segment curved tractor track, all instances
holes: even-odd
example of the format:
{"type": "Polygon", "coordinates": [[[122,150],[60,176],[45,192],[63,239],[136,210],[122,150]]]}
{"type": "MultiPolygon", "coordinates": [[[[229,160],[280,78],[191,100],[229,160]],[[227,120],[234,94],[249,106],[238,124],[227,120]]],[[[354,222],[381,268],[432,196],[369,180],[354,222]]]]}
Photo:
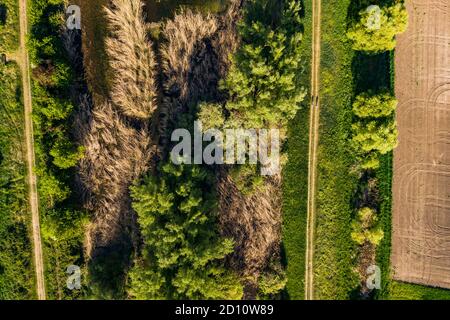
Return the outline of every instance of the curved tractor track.
{"type": "Polygon", "coordinates": [[[450,288],[450,131],[450,3],[446,0],[410,0],[406,4],[409,14],[409,26],[407,31],[398,37],[396,52],[396,70],[395,89],[399,104],[397,110],[397,119],[399,131],[399,146],[394,152],[393,196],[393,246],[392,251],[393,279],[438,287],[450,288]]]}
{"type": "Polygon", "coordinates": [[[40,301],[46,299],[43,258],[40,227],[39,216],[39,208],[37,186],[37,178],[34,171],[35,163],[34,141],[32,117],[32,102],[29,57],[26,42],[28,30],[27,7],[27,0],[19,0],[20,32],[20,42],[19,53],[17,56],[17,61],[20,66],[22,79],[23,101],[24,107],[26,154],[27,169],[29,192],[29,204],[32,217],[32,233],[34,256],[34,261],[36,276],[36,287],[37,297],[40,301]]]}
{"type": "Polygon", "coordinates": [[[308,171],[308,192],[307,215],[307,231],[306,248],[305,271],[305,300],[314,300],[314,278],[313,265],[314,249],[315,211],[316,207],[315,198],[316,194],[317,158],[317,150],[319,138],[319,127],[320,105],[319,92],[320,94],[320,57],[321,45],[320,41],[321,37],[321,0],[313,0],[312,5],[312,51],[311,74],[311,98],[309,132],[309,148],[308,171]]]}

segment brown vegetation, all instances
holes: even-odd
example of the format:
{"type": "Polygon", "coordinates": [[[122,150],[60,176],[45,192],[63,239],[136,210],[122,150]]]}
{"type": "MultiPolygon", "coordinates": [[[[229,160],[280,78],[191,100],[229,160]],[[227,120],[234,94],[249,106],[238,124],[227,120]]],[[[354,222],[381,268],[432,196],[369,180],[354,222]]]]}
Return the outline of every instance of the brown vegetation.
{"type": "MultiPolygon", "coordinates": [[[[194,13],[190,9],[176,14],[173,20],[169,20],[163,27],[163,33],[164,37],[161,52],[163,79],[163,88],[164,94],[162,116],[163,125],[162,134],[168,134],[175,125],[179,114],[189,112],[191,107],[195,106],[199,99],[204,99],[208,96],[213,96],[218,84],[216,56],[212,53],[212,49],[210,41],[217,29],[217,19],[211,15],[204,16],[199,13],[194,13]]],[[[167,144],[167,139],[162,143],[167,144]]]]}
{"type": "Polygon", "coordinates": [[[97,106],[94,111],[90,112],[89,100],[85,99],[83,111],[78,124],[83,144],[86,148],[85,157],[80,161],[79,168],[80,179],[84,188],[83,196],[87,207],[94,212],[93,226],[91,230],[96,246],[105,244],[121,230],[121,224],[129,219],[130,212],[128,196],[128,188],[131,182],[147,170],[152,154],[151,140],[147,128],[136,129],[130,126],[111,105],[107,103],[101,106],[97,106]]]}
{"type": "Polygon", "coordinates": [[[150,118],[156,107],[155,98],[157,93],[154,70],[155,64],[152,46],[146,37],[147,27],[142,17],[142,4],[131,0],[112,0],[110,9],[106,9],[108,22],[111,30],[111,37],[107,39],[106,44],[113,84],[108,97],[96,95],[92,99],[87,95],[83,97],[76,123],[78,139],[85,148],[85,155],[79,164],[79,178],[84,204],[92,212],[94,217],[88,231],[86,243],[87,256],[94,256],[97,248],[106,247],[119,238],[126,228],[134,226],[134,216],[130,207],[129,187],[132,182],[151,167],[151,162],[157,151],[152,142],[150,131],[150,118]]]}
{"type": "Polygon", "coordinates": [[[112,35],[106,41],[106,49],[114,78],[112,88],[110,94],[112,102],[127,116],[144,119],[148,119],[156,108],[155,99],[156,95],[155,78],[155,59],[151,44],[147,38],[148,25],[143,21],[142,10],[142,3],[139,1],[121,0],[111,0],[111,8],[106,9],[108,25],[112,35]]]}
{"type": "Polygon", "coordinates": [[[235,242],[235,251],[230,260],[231,266],[242,274],[251,284],[255,284],[260,274],[267,266],[271,259],[279,254],[281,219],[281,177],[277,175],[266,179],[264,187],[247,196],[243,195],[237,188],[228,173],[224,172],[219,179],[218,186],[219,198],[220,220],[223,236],[234,238],[235,242]]]}
{"type": "Polygon", "coordinates": [[[232,2],[226,12],[222,15],[217,16],[211,15],[203,15],[186,9],[177,14],[163,26],[161,52],[164,97],[162,114],[163,130],[167,135],[177,120],[177,115],[191,111],[202,101],[222,101],[225,97],[218,88],[219,82],[226,74],[230,63],[230,55],[236,48],[238,44],[236,29],[236,23],[238,19],[239,9],[241,1],[237,0],[232,2]]]}

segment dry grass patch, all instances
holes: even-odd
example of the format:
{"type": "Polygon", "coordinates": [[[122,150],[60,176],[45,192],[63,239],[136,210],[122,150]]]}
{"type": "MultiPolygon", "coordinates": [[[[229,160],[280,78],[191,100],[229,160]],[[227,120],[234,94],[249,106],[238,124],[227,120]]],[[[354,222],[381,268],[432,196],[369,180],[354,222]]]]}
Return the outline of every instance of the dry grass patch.
{"type": "Polygon", "coordinates": [[[142,3],[139,1],[123,0],[112,0],[111,7],[106,9],[108,26],[111,31],[110,37],[106,41],[106,49],[109,59],[109,63],[114,77],[113,84],[110,94],[112,102],[127,116],[143,119],[148,119],[156,108],[155,99],[156,95],[155,76],[155,59],[151,44],[147,38],[147,33],[149,26],[144,22],[143,18],[142,3]]]}

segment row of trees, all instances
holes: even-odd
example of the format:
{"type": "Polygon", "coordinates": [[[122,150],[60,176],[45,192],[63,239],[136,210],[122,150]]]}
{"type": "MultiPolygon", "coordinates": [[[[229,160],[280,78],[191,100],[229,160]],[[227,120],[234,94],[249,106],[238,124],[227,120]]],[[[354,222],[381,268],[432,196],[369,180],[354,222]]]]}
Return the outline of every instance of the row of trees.
{"type": "Polygon", "coordinates": [[[73,194],[73,169],[84,154],[84,148],[75,144],[72,133],[73,116],[75,109],[71,93],[76,79],[74,69],[69,60],[64,46],[61,28],[64,22],[65,0],[55,0],[50,2],[46,0],[32,0],[30,4],[29,16],[31,31],[28,46],[33,67],[32,74],[33,114],[36,160],[36,172],[38,176],[38,188],[40,200],[42,236],[44,243],[44,253],[47,293],[49,297],[59,299],[81,297],[81,292],[68,290],[65,283],[67,266],[75,264],[83,266],[82,249],[82,241],[87,217],[71,199],[73,194]]]}
{"type": "MultiPolygon", "coordinates": [[[[395,113],[398,103],[391,90],[385,89],[369,90],[355,97],[353,104],[352,145],[356,153],[361,171],[359,185],[361,190],[356,197],[357,208],[356,213],[351,225],[351,238],[358,246],[356,267],[361,281],[360,293],[366,298],[371,291],[366,285],[367,268],[375,263],[376,255],[376,248],[384,237],[384,233],[380,225],[377,212],[380,205],[378,180],[373,176],[380,165],[380,158],[393,150],[398,145],[398,133],[395,113]]],[[[380,6],[373,4],[360,11],[356,20],[351,22],[347,33],[348,38],[352,43],[353,49],[367,55],[383,54],[384,52],[394,50],[396,43],[396,36],[406,30],[408,19],[408,15],[402,0],[380,1],[380,6]]],[[[376,79],[375,83],[383,82],[384,75],[379,75],[380,79],[376,79]]]]}

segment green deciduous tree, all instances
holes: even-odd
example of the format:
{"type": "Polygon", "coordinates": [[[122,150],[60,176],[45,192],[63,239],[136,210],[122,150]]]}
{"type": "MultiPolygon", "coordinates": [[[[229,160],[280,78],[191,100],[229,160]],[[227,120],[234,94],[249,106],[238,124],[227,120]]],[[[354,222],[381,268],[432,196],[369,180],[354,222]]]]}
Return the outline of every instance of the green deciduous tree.
{"type": "Polygon", "coordinates": [[[398,136],[398,132],[395,121],[390,119],[383,119],[379,120],[360,120],[352,125],[353,134],[353,138],[352,140],[355,147],[362,153],[377,152],[381,154],[385,154],[390,151],[391,151],[397,146],[398,142],[397,138],[398,136]]]}
{"type": "Polygon", "coordinates": [[[393,50],[395,48],[396,44],[395,36],[406,31],[408,20],[407,10],[402,2],[397,3],[390,6],[382,7],[379,13],[364,9],[359,14],[359,20],[355,21],[350,27],[347,33],[347,37],[353,42],[353,49],[359,51],[364,51],[370,53],[375,53],[393,50]],[[374,24],[371,23],[370,19],[379,19],[378,23],[374,24]],[[379,17],[374,17],[373,14],[379,14],[379,17]]]}
{"type": "Polygon", "coordinates": [[[295,116],[301,102],[305,96],[305,90],[300,84],[302,65],[301,43],[302,39],[302,24],[300,14],[300,2],[293,0],[285,2],[282,9],[277,8],[280,2],[267,0],[261,1],[252,0],[247,4],[244,18],[238,29],[242,39],[242,45],[232,59],[232,65],[228,75],[221,87],[230,94],[231,99],[226,103],[226,109],[231,113],[226,125],[230,127],[253,128],[282,127],[295,116]]]}
{"type": "Polygon", "coordinates": [[[384,117],[390,116],[396,109],[398,102],[394,96],[388,92],[378,93],[380,94],[374,94],[370,91],[361,94],[357,96],[353,104],[353,112],[357,117],[362,118],[367,118],[371,117],[375,118],[384,117]]]}
{"type": "Polygon", "coordinates": [[[71,142],[62,138],[61,140],[57,140],[52,148],[49,153],[53,158],[53,163],[59,168],[63,169],[67,169],[75,166],[79,160],[83,157],[85,150],[83,146],[76,146],[71,142]]]}
{"type": "Polygon", "coordinates": [[[205,131],[211,129],[221,129],[225,123],[225,119],[222,111],[222,107],[218,104],[212,103],[202,103],[199,105],[198,120],[202,122],[203,130],[205,131]]]}
{"type": "Polygon", "coordinates": [[[216,225],[216,203],[214,199],[213,186],[214,177],[199,166],[176,166],[170,163],[161,167],[161,177],[149,176],[139,185],[132,187],[133,207],[137,213],[145,245],[142,259],[136,261],[136,266],[130,274],[131,285],[129,291],[130,295],[136,298],[158,299],[162,298],[175,299],[238,299],[242,297],[243,289],[235,275],[223,267],[223,258],[233,251],[233,241],[220,237],[216,225]]]}

